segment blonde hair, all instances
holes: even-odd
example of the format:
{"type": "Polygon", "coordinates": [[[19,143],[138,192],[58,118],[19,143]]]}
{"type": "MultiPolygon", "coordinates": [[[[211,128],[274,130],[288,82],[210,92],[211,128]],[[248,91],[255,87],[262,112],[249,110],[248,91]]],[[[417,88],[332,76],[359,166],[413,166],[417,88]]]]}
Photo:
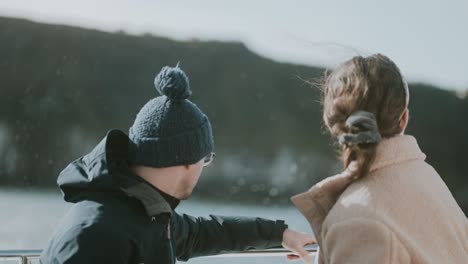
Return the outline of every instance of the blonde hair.
{"type": "MultiPolygon", "coordinates": [[[[403,113],[407,106],[407,100],[409,100],[408,87],[395,63],[385,56],[380,54],[376,54],[368,57],[357,56],[341,64],[329,74],[326,73],[322,87],[323,119],[332,136],[337,139],[345,135],[364,133],[373,129],[358,122],[364,122],[371,123],[375,119],[375,130],[384,138],[391,137],[401,132],[400,121],[403,113]],[[351,124],[348,119],[358,111],[368,113],[366,119],[360,119],[351,124]]],[[[361,177],[369,172],[370,165],[375,157],[376,148],[379,140],[366,140],[349,144],[341,139],[341,158],[346,169],[352,161],[356,161],[355,177],[361,177]]]]}

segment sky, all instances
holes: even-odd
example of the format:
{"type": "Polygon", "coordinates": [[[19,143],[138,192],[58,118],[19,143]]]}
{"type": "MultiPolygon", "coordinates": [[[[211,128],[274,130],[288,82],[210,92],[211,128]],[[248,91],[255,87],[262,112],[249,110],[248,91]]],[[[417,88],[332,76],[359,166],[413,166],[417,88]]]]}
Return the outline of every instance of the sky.
{"type": "Polygon", "coordinates": [[[389,1],[367,0],[218,0],[173,0],[169,1],[149,0],[7,0],[0,0],[0,16],[24,18],[40,22],[70,25],[112,32],[122,30],[130,34],[140,35],[147,33],[179,40],[188,40],[193,39],[243,42],[253,52],[276,61],[316,66],[334,67],[339,63],[356,55],[366,56],[375,53],[383,53],[395,61],[408,81],[429,83],[449,90],[468,91],[468,0],[397,0],[389,1]]]}

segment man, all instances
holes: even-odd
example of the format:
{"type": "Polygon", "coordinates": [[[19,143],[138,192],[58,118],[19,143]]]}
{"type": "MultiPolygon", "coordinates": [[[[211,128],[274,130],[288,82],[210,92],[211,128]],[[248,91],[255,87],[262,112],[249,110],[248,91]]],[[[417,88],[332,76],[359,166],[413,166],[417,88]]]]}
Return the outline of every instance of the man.
{"type": "Polygon", "coordinates": [[[164,67],[155,79],[155,87],[162,95],[151,100],[141,109],[127,135],[119,130],[111,130],[92,152],[73,162],[59,174],[58,183],[66,201],[74,204],[59,225],[41,256],[41,263],[68,264],[100,263],[127,264],[153,263],[174,264],[176,259],[185,260],[197,256],[215,254],[228,251],[239,251],[255,248],[259,249],[282,246],[297,252],[305,261],[310,259],[303,247],[316,241],[310,236],[288,229],[284,222],[257,218],[225,217],[196,218],[186,215],[180,215],[174,212],[180,200],[187,199],[192,192],[204,167],[214,159],[214,146],[210,122],[197,106],[187,99],[191,94],[188,78],[178,66],[174,68],[164,67]]]}

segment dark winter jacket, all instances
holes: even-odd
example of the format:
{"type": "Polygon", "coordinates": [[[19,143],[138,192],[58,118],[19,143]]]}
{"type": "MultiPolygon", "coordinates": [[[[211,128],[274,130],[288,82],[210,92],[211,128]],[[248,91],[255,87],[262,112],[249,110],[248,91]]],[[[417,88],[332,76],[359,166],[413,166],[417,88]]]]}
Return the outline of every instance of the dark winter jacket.
{"type": "Polygon", "coordinates": [[[229,251],[240,251],[254,248],[259,249],[281,246],[282,234],[286,227],[283,221],[274,221],[258,218],[250,218],[211,216],[207,218],[197,218],[187,215],[180,215],[174,211],[155,188],[131,172],[127,165],[128,136],[119,130],[111,130],[103,140],[87,155],[73,162],[60,173],[58,183],[64,195],[65,201],[75,203],[60,222],[41,256],[41,263],[46,264],[76,264],[108,263],[119,264],[130,263],[138,264],[175,263],[176,259],[183,260],[198,256],[216,254],[229,251]]]}

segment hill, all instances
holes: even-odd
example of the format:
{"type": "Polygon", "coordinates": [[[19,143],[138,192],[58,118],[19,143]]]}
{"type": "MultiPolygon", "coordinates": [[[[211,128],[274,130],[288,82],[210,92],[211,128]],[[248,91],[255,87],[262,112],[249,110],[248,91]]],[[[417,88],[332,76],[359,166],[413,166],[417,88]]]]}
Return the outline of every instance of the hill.
{"type": "MultiPolygon", "coordinates": [[[[289,195],[304,190],[313,183],[339,170],[330,141],[322,129],[319,91],[302,81],[320,78],[324,69],[275,62],[252,53],[241,43],[199,42],[179,42],[149,35],[129,36],[122,32],[108,33],[66,26],[41,24],[18,19],[0,18],[0,183],[20,185],[52,185],[59,172],[67,163],[89,151],[111,127],[127,131],[140,107],[157,94],[152,84],[154,76],[164,65],[174,65],[179,61],[189,76],[194,94],[191,100],[201,107],[213,123],[216,145],[217,159],[213,167],[208,168],[196,195],[211,198],[225,197],[230,192],[229,200],[257,200],[261,196],[264,203],[286,201],[289,195]]],[[[410,84],[411,96],[411,119],[408,133],[416,136],[430,163],[439,171],[461,205],[468,211],[468,138],[468,124],[464,121],[468,115],[468,98],[459,98],[452,92],[424,84],[410,84]]]]}

